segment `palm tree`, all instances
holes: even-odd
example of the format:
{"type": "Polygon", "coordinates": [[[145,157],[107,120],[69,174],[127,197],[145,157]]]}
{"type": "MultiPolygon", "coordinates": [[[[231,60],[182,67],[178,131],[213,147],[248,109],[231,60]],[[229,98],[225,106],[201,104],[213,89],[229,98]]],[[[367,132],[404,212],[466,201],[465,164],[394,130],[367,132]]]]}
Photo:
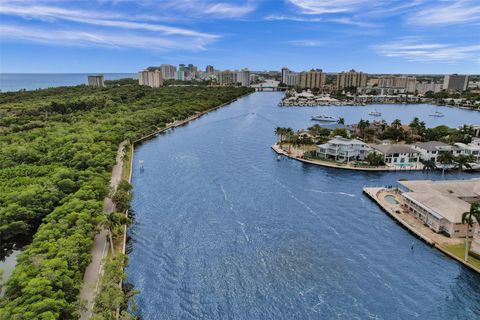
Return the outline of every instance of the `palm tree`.
{"type": "Polygon", "coordinates": [[[432,171],[436,169],[437,168],[434,160],[426,160],[424,161],[423,162],[423,171],[429,173],[427,172],[432,171]]]}
{"type": "Polygon", "coordinates": [[[337,122],[339,124],[340,124],[344,125],[345,123],[345,119],[342,117],[340,117],[337,122]]]}
{"type": "Polygon", "coordinates": [[[284,129],[280,127],[276,127],[274,132],[275,134],[278,138],[279,142],[283,141],[282,140],[282,136],[283,130],[281,129],[284,129]]]}
{"type": "MultiPolygon", "coordinates": [[[[294,136],[294,130],[291,128],[285,128],[284,134],[287,138],[287,141],[290,142],[291,142],[294,136]]],[[[290,143],[289,145],[289,153],[290,151],[290,143]]]]}
{"type": "Polygon", "coordinates": [[[391,124],[391,126],[397,129],[401,127],[402,124],[400,120],[399,119],[395,119],[391,124]]]}
{"type": "Polygon", "coordinates": [[[460,172],[466,169],[472,169],[470,162],[473,162],[473,156],[469,155],[460,155],[456,157],[455,158],[456,166],[459,171],[460,172]]]}
{"type": "Polygon", "coordinates": [[[465,247],[465,255],[464,260],[467,261],[468,257],[469,247],[468,249],[469,243],[469,230],[471,226],[472,228],[475,221],[476,219],[477,223],[480,223],[480,204],[476,203],[472,203],[468,212],[464,212],[462,216],[462,224],[467,224],[466,238],[465,247]]]}
{"type": "Polygon", "coordinates": [[[112,254],[114,254],[113,239],[113,235],[119,226],[126,224],[130,221],[129,220],[125,215],[117,213],[118,212],[112,212],[104,215],[104,219],[101,223],[102,226],[107,229],[108,234],[109,238],[110,246],[112,254]]]}
{"type": "Polygon", "coordinates": [[[442,163],[442,176],[444,175],[445,167],[446,165],[450,165],[453,164],[454,158],[451,152],[445,151],[441,152],[440,152],[437,158],[437,163],[438,161],[441,165],[442,163]]]}

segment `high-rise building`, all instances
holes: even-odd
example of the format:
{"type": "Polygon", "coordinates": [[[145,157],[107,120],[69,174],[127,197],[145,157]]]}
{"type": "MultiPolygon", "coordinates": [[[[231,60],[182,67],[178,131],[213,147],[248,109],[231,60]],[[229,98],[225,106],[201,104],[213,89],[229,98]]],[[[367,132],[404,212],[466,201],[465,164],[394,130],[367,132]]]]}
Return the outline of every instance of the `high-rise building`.
{"type": "Polygon", "coordinates": [[[250,84],[250,72],[249,70],[245,68],[237,72],[237,83],[238,81],[241,85],[242,86],[249,86],[250,84]]]}
{"type": "Polygon", "coordinates": [[[445,75],[443,84],[443,88],[444,90],[455,91],[464,91],[467,89],[469,80],[469,76],[467,75],[463,75],[454,74],[450,75],[445,75]]]}
{"type": "Polygon", "coordinates": [[[185,71],[179,70],[178,70],[176,74],[176,79],[180,81],[184,81],[185,79],[185,71]]]}
{"type": "Polygon", "coordinates": [[[219,72],[217,80],[218,80],[219,84],[224,85],[235,85],[237,82],[237,72],[232,71],[228,70],[223,71],[219,72]]]}
{"type": "Polygon", "coordinates": [[[91,75],[93,76],[88,76],[88,82],[89,86],[100,87],[104,87],[104,76],[102,75],[91,75]]]}
{"type": "Polygon", "coordinates": [[[432,81],[433,82],[427,83],[429,82],[418,82],[416,85],[416,90],[414,90],[420,94],[425,94],[425,93],[430,91],[436,93],[441,91],[443,86],[442,84],[438,83],[436,83],[432,81]]]}
{"type": "Polygon", "coordinates": [[[211,65],[207,65],[205,71],[206,69],[206,73],[210,75],[214,73],[214,67],[211,65]]]}
{"type": "Polygon", "coordinates": [[[414,77],[400,76],[388,76],[386,77],[381,77],[378,82],[378,87],[381,88],[390,88],[403,89],[408,92],[415,92],[416,88],[416,78],[414,77]]]}
{"type": "Polygon", "coordinates": [[[281,69],[281,82],[286,84],[286,78],[288,74],[289,72],[290,74],[290,70],[286,67],[285,67],[281,69]]]}
{"type": "Polygon", "coordinates": [[[167,80],[168,79],[175,79],[177,70],[175,66],[167,64],[162,64],[160,67],[163,79],[167,80]]]}
{"type": "Polygon", "coordinates": [[[294,72],[290,72],[286,74],[285,80],[284,84],[286,84],[287,86],[291,86],[295,87],[298,86],[299,82],[299,78],[298,73],[294,72]]]}
{"type": "Polygon", "coordinates": [[[198,68],[192,64],[189,64],[188,66],[188,70],[192,73],[196,73],[198,70],[198,68]]]}
{"type": "Polygon", "coordinates": [[[144,85],[156,88],[163,86],[163,79],[161,71],[159,68],[148,68],[138,73],[139,83],[140,85],[144,85]]]}
{"type": "Polygon", "coordinates": [[[337,90],[341,90],[345,88],[352,87],[365,87],[367,83],[367,74],[366,74],[362,72],[358,72],[353,69],[349,71],[337,74],[337,90]]]}
{"type": "Polygon", "coordinates": [[[323,73],[321,69],[313,70],[313,69],[307,72],[301,72],[299,75],[298,83],[299,87],[303,88],[307,88],[311,89],[316,88],[322,89],[322,88],[325,83],[326,77],[326,75],[327,74],[323,73]]]}
{"type": "Polygon", "coordinates": [[[281,82],[286,85],[289,86],[297,86],[298,84],[298,73],[292,71],[285,67],[281,69],[281,82]]]}

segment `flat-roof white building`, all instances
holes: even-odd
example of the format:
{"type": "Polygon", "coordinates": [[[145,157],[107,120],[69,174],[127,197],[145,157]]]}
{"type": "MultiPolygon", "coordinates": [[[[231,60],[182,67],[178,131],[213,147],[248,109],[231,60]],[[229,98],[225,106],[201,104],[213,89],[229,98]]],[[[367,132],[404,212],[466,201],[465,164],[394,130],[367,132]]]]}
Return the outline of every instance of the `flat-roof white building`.
{"type": "MultiPolygon", "coordinates": [[[[398,181],[402,196],[409,211],[435,231],[445,233],[451,237],[466,237],[467,225],[462,223],[462,214],[470,210],[470,203],[480,201],[480,179],[466,180],[434,181],[429,180],[407,181],[398,181]]],[[[473,236],[475,225],[469,229],[469,234],[473,236]]]]}

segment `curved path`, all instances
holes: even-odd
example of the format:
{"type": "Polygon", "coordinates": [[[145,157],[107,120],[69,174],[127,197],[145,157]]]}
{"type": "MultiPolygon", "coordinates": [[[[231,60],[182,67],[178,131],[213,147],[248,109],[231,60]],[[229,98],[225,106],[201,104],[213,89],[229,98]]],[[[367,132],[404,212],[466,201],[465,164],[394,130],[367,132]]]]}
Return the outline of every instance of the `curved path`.
{"type": "MultiPolygon", "coordinates": [[[[80,320],[86,320],[92,318],[94,302],[101,276],[103,273],[103,263],[107,253],[108,253],[108,247],[107,234],[106,230],[103,229],[95,236],[92,251],[92,261],[86,268],[80,293],[80,299],[85,302],[85,309],[81,311],[80,320]]],[[[112,170],[112,174],[110,184],[112,191],[115,191],[118,184],[121,180],[123,164],[124,148],[127,142],[123,141],[119,146],[117,151],[116,162],[112,170]]],[[[115,207],[111,197],[105,197],[103,206],[104,212],[108,214],[114,211],[115,207]]]]}

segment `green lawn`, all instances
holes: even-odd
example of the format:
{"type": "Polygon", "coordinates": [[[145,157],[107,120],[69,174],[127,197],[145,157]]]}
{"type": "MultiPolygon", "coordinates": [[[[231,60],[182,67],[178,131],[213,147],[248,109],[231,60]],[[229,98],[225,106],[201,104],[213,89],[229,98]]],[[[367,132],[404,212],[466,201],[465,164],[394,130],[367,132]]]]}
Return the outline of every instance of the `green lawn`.
{"type": "MultiPolygon", "coordinates": [[[[445,249],[456,256],[462,259],[464,258],[465,246],[464,244],[460,244],[458,245],[446,245],[441,247],[445,249]]],[[[479,269],[480,269],[480,260],[476,257],[475,257],[470,254],[468,260],[469,263],[479,269]]]]}

